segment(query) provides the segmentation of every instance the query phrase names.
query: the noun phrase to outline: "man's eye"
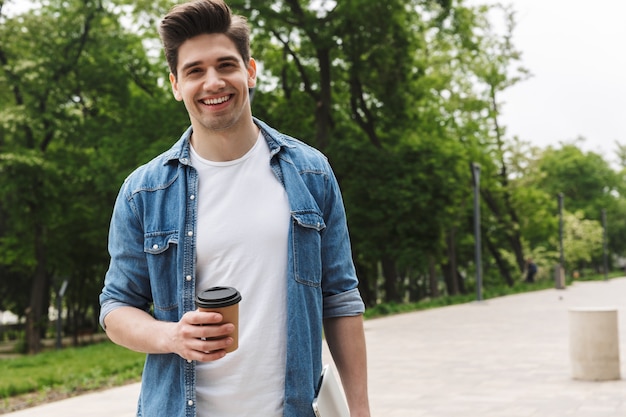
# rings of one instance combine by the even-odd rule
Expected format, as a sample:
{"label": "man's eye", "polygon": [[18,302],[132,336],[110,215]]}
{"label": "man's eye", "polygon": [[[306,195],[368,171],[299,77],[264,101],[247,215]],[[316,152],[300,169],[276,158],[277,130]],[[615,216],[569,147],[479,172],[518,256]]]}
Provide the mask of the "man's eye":
{"label": "man's eye", "polygon": [[201,70],[198,68],[193,68],[191,69],[186,73],[190,75],[191,74],[199,73]]}

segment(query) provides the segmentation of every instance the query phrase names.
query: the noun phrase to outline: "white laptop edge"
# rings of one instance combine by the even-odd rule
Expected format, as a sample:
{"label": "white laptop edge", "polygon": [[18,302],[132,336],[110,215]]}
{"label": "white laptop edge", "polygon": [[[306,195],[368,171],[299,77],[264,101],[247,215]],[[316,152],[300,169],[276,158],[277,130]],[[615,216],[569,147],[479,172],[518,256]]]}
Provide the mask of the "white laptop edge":
{"label": "white laptop edge", "polygon": [[328,364],[323,367],[315,397],[312,404],[313,409],[316,417],[348,417],[350,416],[344,395],[332,370]]}

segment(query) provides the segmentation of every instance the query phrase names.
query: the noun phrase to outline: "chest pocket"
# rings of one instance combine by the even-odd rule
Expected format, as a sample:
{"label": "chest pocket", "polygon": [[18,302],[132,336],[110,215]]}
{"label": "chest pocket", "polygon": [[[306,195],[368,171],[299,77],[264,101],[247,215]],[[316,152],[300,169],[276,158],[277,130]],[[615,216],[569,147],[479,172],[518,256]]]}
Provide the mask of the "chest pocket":
{"label": "chest pocket", "polygon": [[326,226],[322,217],[317,212],[292,212],[292,223],[293,221],[292,234],[293,262],[295,280],[302,284],[314,287],[321,287],[322,269],[321,249],[322,233]]}
{"label": "chest pocket", "polygon": [[178,231],[171,231],[169,232],[158,232],[146,234],[144,237],[144,252],[155,255],[162,253],[169,249],[170,245],[174,245],[178,243]]}
{"label": "chest pocket", "polygon": [[158,232],[148,233],[144,235],[144,251],[146,258],[152,292],[154,311],[155,317],[160,320],[173,321],[177,320],[178,296],[179,295],[177,277],[181,274],[177,270],[177,259],[179,236],[178,231],[167,231],[163,232]]}

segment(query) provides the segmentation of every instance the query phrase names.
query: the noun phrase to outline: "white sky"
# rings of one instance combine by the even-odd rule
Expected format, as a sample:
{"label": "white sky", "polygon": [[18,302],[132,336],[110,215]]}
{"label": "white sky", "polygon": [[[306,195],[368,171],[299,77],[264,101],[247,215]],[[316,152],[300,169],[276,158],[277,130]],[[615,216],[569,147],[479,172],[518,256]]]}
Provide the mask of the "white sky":
{"label": "white sky", "polygon": [[[516,12],[517,27],[513,36],[513,42],[522,53],[522,65],[529,69],[533,76],[506,91],[500,98],[504,101],[502,122],[507,126],[507,137],[515,136],[542,147],[571,141],[581,135],[586,141],[578,145],[585,151],[593,151],[601,154],[609,161],[614,161],[615,141],[626,144],[626,22],[626,0],[500,0],[504,4],[510,4]],[[493,4],[496,0],[468,0],[468,4]]]}

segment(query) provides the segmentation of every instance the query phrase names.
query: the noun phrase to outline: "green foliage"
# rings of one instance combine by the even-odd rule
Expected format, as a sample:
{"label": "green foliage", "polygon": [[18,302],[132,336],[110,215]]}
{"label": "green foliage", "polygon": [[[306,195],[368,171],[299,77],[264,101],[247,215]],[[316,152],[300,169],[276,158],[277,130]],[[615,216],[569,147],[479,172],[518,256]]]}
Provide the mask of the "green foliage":
{"label": "green foliage", "polygon": [[[106,3],[74,1],[35,2],[33,12],[3,18],[4,22],[0,29],[0,81],[7,85],[0,111],[0,270],[3,274],[0,289],[3,303],[21,315],[28,306],[36,315],[47,310],[51,290],[58,287],[63,279],[71,278],[67,300],[72,310],[95,313],[94,305],[108,260],[106,251],[107,231],[112,205],[121,182],[132,169],[163,150],[179,136],[188,121],[183,108],[172,99],[166,84],[161,62],[152,60],[143,42],[149,39],[132,32],[122,24],[123,9]],[[25,292],[33,298],[16,297],[7,302],[5,297],[19,293],[28,281]],[[19,281],[5,279],[4,274],[21,277]],[[34,316],[35,323],[46,321]]]}
{"label": "green foliage", "polygon": [[593,152],[584,152],[573,144],[565,144],[559,149],[547,148],[538,162],[539,180],[537,185],[554,197],[559,193],[563,193],[566,209],[573,212],[581,209],[586,217],[599,220],[602,209],[612,207],[616,200],[616,194],[619,184],[617,174],[601,156]]}
{"label": "green foliage", "polygon": [[590,263],[594,258],[596,259],[600,257],[602,253],[602,245],[603,233],[601,224],[598,221],[585,219],[582,210],[574,213],[564,213],[564,229],[563,236],[564,256],[568,265],[576,268],[584,264]]}
{"label": "green foliage", "polygon": [[386,254],[391,254],[401,267],[415,267],[420,254],[438,254],[442,250],[441,234],[450,221],[450,214],[454,212],[461,191],[457,185],[469,174],[464,171],[462,152],[454,142],[446,143],[445,139],[427,138],[420,141],[417,137],[412,143],[408,141],[392,149],[377,150],[364,143],[352,143],[344,142],[333,147],[332,152],[337,161],[335,165],[341,179],[353,238],[359,251],[376,258]]}
{"label": "green foliage", "polygon": [[551,263],[557,263],[559,256],[557,195],[562,192],[564,203],[564,221],[563,242],[565,259],[569,269],[577,269],[585,265],[602,265],[603,232],[600,213],[604,210],[611,221],[608,226],[609,247],[613,253],[623,253],[624,238],[620,232],[624,230],[623,215],[623,200],[620,190],[619,176],[600,155],[590,152],[585,153],[577,147],[575,143],[567,143],[558,148],[550,147],[542,151],[531,150],[526,158],[519,150],[524,144],[519,143],[512,165],[517,167],[516,172],[519,176],[514,181],[516,206],[519,207],[524,219],[521,223],[523,234],[531,252],[543,248],[552,255]]}

